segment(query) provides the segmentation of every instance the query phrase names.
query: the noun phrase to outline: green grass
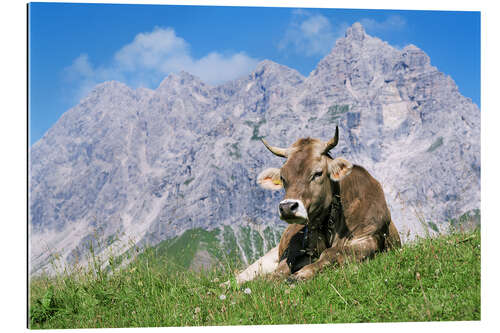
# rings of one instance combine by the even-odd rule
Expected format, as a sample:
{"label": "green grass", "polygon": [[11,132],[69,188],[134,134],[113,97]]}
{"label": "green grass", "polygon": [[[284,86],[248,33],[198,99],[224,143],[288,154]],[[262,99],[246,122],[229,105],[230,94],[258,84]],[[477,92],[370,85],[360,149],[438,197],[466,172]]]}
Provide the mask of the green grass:
{"label": "green grass", "polygon": [[[112,267],[110,271],[82,269],[52,277],[43,276],[30,279],[30,328],[146,327],[157,326],[177,326],[338,323],[411,321],[447,321],[480,320],[480,231],[476,231],[456,234],[429,239],[421,239],[398,250],[386,252],[362,263],[350,263],[342,267],[328,268],[309,281],[291,284],[286,282],[260,278],[239,287],[224,289],[218,284],[235,275],[226,268],[202,273],[170,268],[169,263],[151,249],[123,268]],[[251,290],[250,294],[244,292],[247,287]]]}
{"label": "green grass", "polygon": [[167,241],[163,241],[156,246],[149,249],[143,253],[139,254],[139,260],[148,260],[152,255],[157,262],[166,262],[177,267],[179,269],[186,269],[190,266],[197,251],[204,245],[203,248],[207,249],[213,258],[220,258],[221,256],[217,238],[218,230],[208,231],[199,228],[188,230],[181,235]]}

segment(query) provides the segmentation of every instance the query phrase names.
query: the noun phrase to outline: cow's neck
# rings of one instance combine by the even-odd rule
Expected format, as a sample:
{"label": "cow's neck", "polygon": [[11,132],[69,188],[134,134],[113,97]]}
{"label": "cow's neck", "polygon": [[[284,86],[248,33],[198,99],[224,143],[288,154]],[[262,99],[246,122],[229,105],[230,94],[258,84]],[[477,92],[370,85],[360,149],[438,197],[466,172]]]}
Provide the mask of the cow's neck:
{"label": "cow's neck", "polygon": [[305,246],[306,250],[310,255],[315,256],[320,254],[323,247],[330,247],[335,237],[336,230],[339,226],[338,225],[341,220],[342,210],[339,187],[337,183],[332,183],[332,201],[330,205],[329,212],[321,217],[311,221],[308,220],[305,229]]}
{"label": "cow's neck", "polygon": [[325,215],[323,218],[317,219],[313,221],[308,221],[304,229],[303,247],[307,254],[312,257],[317,257],[330,245],[331,241],[331,232],[327,231],[332,228],[328,226],[335,221],[335,209],[333,203],[330,208],[330,213]]}
{"label": "cow's neck", "polygon": [[342,208],[340,194],[340,186],[338,182],[331,181],[332,200],[328,212],[311,220],[308,220],[307,223],[308,227],[312,229],[325,228],[332,228],[335,223],[339,221],[342,213]]}

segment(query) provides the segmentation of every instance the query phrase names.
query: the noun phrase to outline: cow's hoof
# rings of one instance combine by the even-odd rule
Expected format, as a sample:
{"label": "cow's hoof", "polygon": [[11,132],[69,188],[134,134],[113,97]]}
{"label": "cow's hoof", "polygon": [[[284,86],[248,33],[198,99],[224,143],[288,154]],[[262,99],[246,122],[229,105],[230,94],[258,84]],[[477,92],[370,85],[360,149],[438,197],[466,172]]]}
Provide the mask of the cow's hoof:
{"label": "cow's hoof", "polygon": [[298,282],[298,280],[296,276],[292,275],[291,275],[287,277],[286,281],[288,284],[292,284]]}
{"label": "cow's hoof", "polygon": [[303,268],[292,275],[293,278],[298,281],[302,281],[309,280],[313,277],[314,273],[311,269],[305,269]]}

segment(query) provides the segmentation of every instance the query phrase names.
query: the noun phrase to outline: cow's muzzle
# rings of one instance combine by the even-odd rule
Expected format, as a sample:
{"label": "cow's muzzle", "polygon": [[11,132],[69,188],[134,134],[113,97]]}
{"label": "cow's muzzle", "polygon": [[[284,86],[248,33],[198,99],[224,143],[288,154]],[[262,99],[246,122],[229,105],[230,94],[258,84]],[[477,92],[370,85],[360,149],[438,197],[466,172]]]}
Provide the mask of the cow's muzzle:
{"label": "cow's muzzle", "polygon": [[286,199],[281,201],[279,205],[279,214],[281,219],[288,223],[293,224],[291,223],[298,224],[305,224],[307,220],[308,216],[307,212],[301,200],[291,199]]}

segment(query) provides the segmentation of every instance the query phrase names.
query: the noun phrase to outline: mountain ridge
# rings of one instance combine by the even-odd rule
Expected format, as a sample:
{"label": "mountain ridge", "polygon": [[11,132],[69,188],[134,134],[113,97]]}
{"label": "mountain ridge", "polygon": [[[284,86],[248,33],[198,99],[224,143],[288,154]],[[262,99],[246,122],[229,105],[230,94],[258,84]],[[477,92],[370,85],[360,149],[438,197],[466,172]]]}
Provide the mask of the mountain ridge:
{"label": "mountain ridge", "polygon": [[274,145],[288,146],[300,137],[309,136],[329,140],[337,123],[340,128],[340,142],[334,153],[366,168],[383,186],[394,221],[406,240],[424,232],[422,222],[433,221],[444,230],[446,222],[480,206],[480,110],[471,100],[461,96],[453,80],[433,67],[426,53],[412,44],[399,51],[380,39],[368,35],[360,24],[354,24],[307,77],[292,69],[268,60],[261,61],[251,74],[215,87],[207,84],[185,71],[167,76],[155,90],[141,88],[132,89],[117,81],[101,83],[77,105],[66,112],[59,120],[30,150],[30,239],[32,272],[45,267],[49,256],[40,244],[44,242],[52,249],[67,258],[76,245],[88,238],[94,228],[99,228],[105,236],[123,232],[136,238],[139,243],[156,243],[195,228],[212,229],[230,225],[245,227],[250,222],[258,225],[284,227],[275,214],[282,193],[261,190],[254,181],[264,167],[279,166],[283,161],[266,151],[259,141],[263,137]]}

